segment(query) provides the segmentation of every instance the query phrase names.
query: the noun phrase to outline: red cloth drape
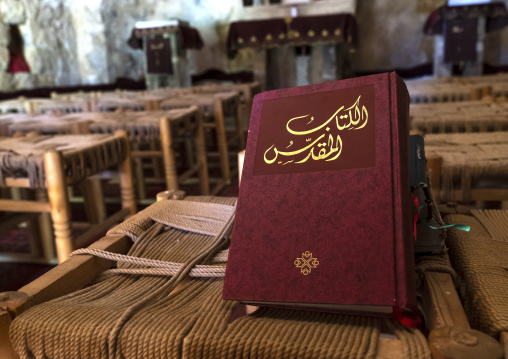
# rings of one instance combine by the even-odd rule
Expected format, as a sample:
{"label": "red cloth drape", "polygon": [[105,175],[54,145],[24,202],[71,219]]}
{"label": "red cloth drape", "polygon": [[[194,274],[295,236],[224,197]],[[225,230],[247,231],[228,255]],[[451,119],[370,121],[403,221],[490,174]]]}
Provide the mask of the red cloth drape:
{"label": "red cloth drape", "polygon": [[8,70],[7,72],[9,73],[26,72],[30,72],[30,69],[22,53],[10,53],[10,60]]}

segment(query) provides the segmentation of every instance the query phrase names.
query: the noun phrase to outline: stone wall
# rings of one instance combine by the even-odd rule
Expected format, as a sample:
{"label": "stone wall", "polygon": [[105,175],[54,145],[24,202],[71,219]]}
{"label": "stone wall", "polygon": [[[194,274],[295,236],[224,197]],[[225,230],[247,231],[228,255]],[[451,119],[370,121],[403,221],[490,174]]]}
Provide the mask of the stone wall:
{"label": "stone wall", "polygon": [[48,85],[66,86],[82,83],[80,72],[80,67],[76,44],[76,33],[72,19],[72,7],[73,1],[65,0],[21,0],[25,7],[27,20],[21,27],[25,44],[25,57],[33,73],[39,76],[39,86]]}
{"label": "stone wall", "polygon": [[[225,49],[228,23],[242,17],[242,0],[69,0],[0,0],[0,12],[10,13],[4,3],[19,1],[25,6],[26,21],[21,27],[25,43],[25,56],[35,77],[17,76],[19,82],[25,82],[27,86],[95,84],[113,82],[119,77],[139,79],[144,75],[144,60],[142,51],[129,48],[126,42],[136,21],[176,18],[188,21],[199,30],[206,46],[200,51],[189,51],[191,73],[199,73],[213,67],[231,71],[253,70],[254,52],[244,51],[234,60],[227,60]],[[355,71],[369,71],[399,68],[409,68],[432,61],[433,47],[433,38],[424,36],[422,30],[424,22],[431,10],[442,4],[446,0],[357,0],[357,16],[359,32],[359,48],[353,56],[353,66]],[[485,60],[494,65],[508,64],[508,47],[500,47],[499,43],[508,42],[508,28],[500,32],[488,35],[486,42]],[[4,57],[0,50],[0,59]]]}
{"label": "stone wall", "polygon": [[[353,56],[354,69],[358,71],[367,71],[388,70],[396,68],[410,68],[433,61],[434,43],[434,37],[424,35],[422,31],[427,16],[436,8],[446,3],[446,0],[358,0],[356,13],[359,31],[359,48]],[[508,65],[508,27],[503,30],[487,34],[485,38],[485,52],[484,61],[492,65]],[[508,5],[508,1],[504,0]]]}
{"label": "stone wall", "polygon": [[372,71],[397,68],[408,68],[423,64],[432,62],[434,38],[423,35],[422,30],[426,19],[431,10],[441,5],[444,1],[434,0],[432,4],[428,4],[422,9],[418,7],[418,1],[414,0],[358,0],[357,15],[359,38],[359,46],[353,57],[354,69],[358,71]]}
{"label": "stone wall", "polygon": [[215,0],[199,0],[195,1],[183,0],[158,1],[154,0],[126,0],[122,1],[112,0],[102,0],[102,14],[106,27],[106,33],[109,58],[109,73],[111,78],[121,77],[140,78],[143,73],[143,56],[142,51],[129,49],[126,42],[136,21],[155,20],[175,18],[190,22],[191,26],[195,27],[199,30],[205,44],[204,48],[199,51],[189,51],[189,55],[192,73],[198,73],[212,67],[225,69],[227,60],[225,54],[225,37],[227,33],[227,26],[241,6],[241,0],[221,0],[220,4]]}

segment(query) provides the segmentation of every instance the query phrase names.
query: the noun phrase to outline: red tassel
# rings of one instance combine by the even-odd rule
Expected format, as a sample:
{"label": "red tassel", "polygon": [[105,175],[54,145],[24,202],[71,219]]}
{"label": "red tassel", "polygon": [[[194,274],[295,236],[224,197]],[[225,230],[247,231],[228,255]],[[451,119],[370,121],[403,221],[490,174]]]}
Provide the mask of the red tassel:
{"label": "red tassel", "polygon": [[393,306],[393,313],[392,311],[393,316],[396,320],[402,324],[407,327],[418,329],[421,326],[422,322],[421,318],[418,315],[414,314],[407,314],[402,312],[398,306]]}

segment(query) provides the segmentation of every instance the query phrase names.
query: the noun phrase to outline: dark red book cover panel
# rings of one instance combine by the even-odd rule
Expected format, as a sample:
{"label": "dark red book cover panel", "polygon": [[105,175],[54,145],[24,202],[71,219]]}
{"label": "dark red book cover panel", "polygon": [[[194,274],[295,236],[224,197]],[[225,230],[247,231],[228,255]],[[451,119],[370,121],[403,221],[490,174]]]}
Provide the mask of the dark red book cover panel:
{"label": "dark red book cover panel", "polygon": [[[350,305],[413,306],[406,283],[412,275],[411,262],[406,260],[408,239],[403,233],[411,212],[398,202],[410,194],[408,180],[400,180],[393,177],[407,174],[407,163],[393,171],[393,160],[400,161],[399,150],[407,160],[407,127],[398,130],[399,121],[407,121],[402,111],[392,114],[398,108],[397,99],[403,102],[400,108],[408,108],[408,97],[391,90],[397,83],[396,74],[383,74],[361,78],[266,92],[255,97],[252,113],[244,167],[223,292],[224,298],[233,300]],[[399,269],[409,272],[400,276]],[[403,138],[391,141],[394,135]]]}
{"label": "dark red book cover panel", "polygon": [[445,42],[444,49],[444,61],[447,62],[476,61],[476,50],[478,27],[477,18],[469,18],[465,19],[452,19],[445,21],[444,28],[445,28],[444,35]]}
{"label": "dark red book cover panel", "polygon": [[173,70],[171,54],[171,48],[169,38],[166,38],[161,35],[157,35],[153,37],[146,40],[146,45],[147,67],[147,73],[169,74],[173,74]]}

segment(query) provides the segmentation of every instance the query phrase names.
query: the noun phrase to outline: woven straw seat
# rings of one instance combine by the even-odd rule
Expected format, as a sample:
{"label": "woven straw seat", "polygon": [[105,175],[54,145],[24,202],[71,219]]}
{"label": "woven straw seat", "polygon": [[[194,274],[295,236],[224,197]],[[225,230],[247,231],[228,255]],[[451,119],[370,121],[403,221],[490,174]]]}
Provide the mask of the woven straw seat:
{"label": "woven straw seat", "polygon": [[49,113],[53,111],[64,113],[68,113],[85,112],[91,110],[90,106],[90,102],[85,99],[78,99],[74,100],[66,99],[51,99],[41,98],[39,99],[31,99],[27,100],[28,112],[31,114],[45,114]]}
{"label": "woven straw seat", "polygon": [[93,103],[93,110],[101,112],[108,111],[114,111],[118,109],[128,110],[135,111],[145,111],[147,110],[145,101],[137,99],[127,98],[117,98],[115,99],[111,98],[109,99],[99,99]]}
{"label": "woven straw seat", "polygon": [[253,82],[251,83],[242,83],[238,84],[234,83],[216,83],[203,85],[199,86],[195,86],[191,87],[193,93],[199,94],[202,93],[212,93],[210,94],[226,92],[235,91],[239,92],[241,102],[245,109],[247,117],[250,117],[250,113],[252,108],[253,97],[257,94],[261,92],[261,85],[257,82]]}
{"label": "woven straw seat", "polygon": [[410,95],[411,103],[417,104],[424,103],[454,102],[459,101],[478,100],[485,96],[500,97],[508,97],[507,74],[498,74],[493,75],[466,77],[438,78],[434,77],[425,79],[409,80],[405,81]]}
{"label": "woven straw seat", "polygon": [[0,125],[5,128],[4,133],[15,136],[25,134],[30,132],[34,132],[45,135],[64,134],[77,134],[76,129],[79,128],[79,122],[84,120],[80,120],[75,117],[67,117],[68,114],[53,111],[48,113],[40,115],[20,114],[6,114],[0,116]]}
{"label": "woven straw seat", "polygon": [[463,102],[456,102],[433,104],[412,104],[410,108],[411,126],[414,129],[424,133],[469,132],[508,131],[508,108],[502,104],[479,101],[465,101]]}
{"label": "woven straw seat", "polygon": [[472,210],[473,217],[458,214],[450,215],[444,219],[447,224],[461,223],[471,226],[471,231],[467,232],[455,230],[450,230],[448,235],[447,244],[450,249],[450,259],[457,273],[460,283],[460,293],[463,299],[466,312],[473,328],[483,331],[497,338],[503,333],[508,333],[508,283],[508,210]]}
{"label": "woven straw seat", "polygon": [[505,183],[508,176],[508,132],[485,132],[483,133],[470,133],[430,134],[425,136],[425,148],[426,156],[432,166],[434,173],[440,175],[432,182],[434,195],[439,194],[443,201],[498,200],[508,200],[508,191],[501,187],[494,190],[487,188],[483,190],[478,187],[484,179],[492,178],[501,180]]}

